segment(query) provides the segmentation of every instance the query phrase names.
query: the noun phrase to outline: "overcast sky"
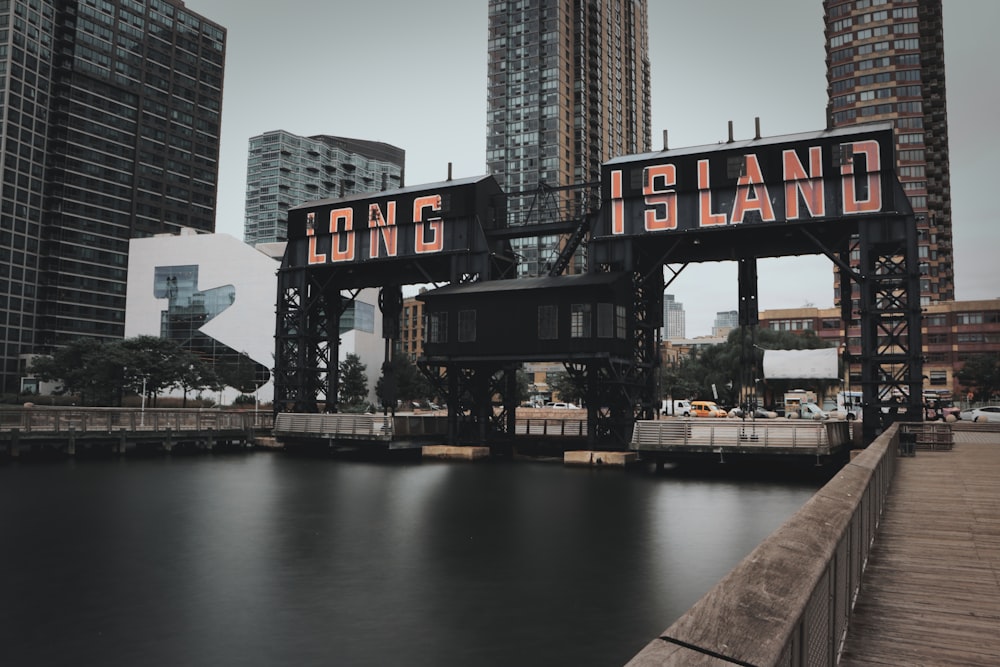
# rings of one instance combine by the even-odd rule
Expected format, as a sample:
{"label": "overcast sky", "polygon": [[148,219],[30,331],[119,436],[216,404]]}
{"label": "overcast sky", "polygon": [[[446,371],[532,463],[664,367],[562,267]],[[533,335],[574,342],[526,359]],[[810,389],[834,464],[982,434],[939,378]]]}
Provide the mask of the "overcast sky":
{"label": "overcast sky", "polygon": [[[456,178],[485,174],[486,112],[487,0],[436,0],[424,3],[407,0],[186,0],[188,8],[228,28],[217,230],[243,239],[248,138],[278,128],[300,135],[328,134],[387,142],[406,150],[406,185],[444,181],[450,162]],[[821,0],[649,0],[653,149],[662,148],[662,130],[668,130],[670,148],[713,144],[726,139],[730,119],[737,139],[751,138],[759,116],[764,137],[825,129],[826,88]],[[943,0],[957,299],[1000,298],[1000,221],[987,209],[996,199],[991,155],[998,155],[1000,111],[1000,41],[994,37],[1000,18],[999,0]],[[759,264],[760,309],[833,306],[831,262],[822,256],[762,260]],[[710,334],[716,311],[736,310],[738,299],[735,263],[688,266],[668,290],[685,306],[688,337]]]}

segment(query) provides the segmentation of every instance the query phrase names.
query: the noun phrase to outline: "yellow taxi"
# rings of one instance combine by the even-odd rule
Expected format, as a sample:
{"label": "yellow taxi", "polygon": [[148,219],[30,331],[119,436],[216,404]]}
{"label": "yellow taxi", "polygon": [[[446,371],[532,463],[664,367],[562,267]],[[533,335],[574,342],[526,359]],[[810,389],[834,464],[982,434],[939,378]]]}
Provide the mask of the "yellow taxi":
{"label": "yellow taxi", "polygon": [[691,407],[690,411],[692,416],[699,417],[726,417],[728,412],[712,401],[691,401],[690,405]]}

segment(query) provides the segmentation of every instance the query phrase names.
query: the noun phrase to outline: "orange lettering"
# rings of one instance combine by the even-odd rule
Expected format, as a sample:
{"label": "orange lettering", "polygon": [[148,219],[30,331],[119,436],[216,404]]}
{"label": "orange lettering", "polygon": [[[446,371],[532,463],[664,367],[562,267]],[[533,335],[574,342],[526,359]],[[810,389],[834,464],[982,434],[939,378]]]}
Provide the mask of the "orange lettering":
{"label": "orange lettering", "polygon": [[[331,210],[330,215],[329,229],[331,236],[331,262],[349,262],[355,259],[355,249],[353,225],[353,209],[349,208]],[[343,229],[340,228],[343,222]]]}
{"label": "orange lettering", "polygon": [[854,160],[841,165],[843,203],[844,215],[874,212],[881,211],[880,152],[878,143],[872,140],[849,144],[854,155],[862,154],[866,156],[867,168],[866,188],[868,196],[863,200],[859,198],[855,181]]}
{"label": "orange lettering", "polygon": [[624,234],[624,210],[623,191],[622,174],[621,170],[612,170],[611,175],[611,234],[618,235]]}
{"label": "orange lettering", "polygon": [[325,263],[327,258],[326,254],[321,254],[317,252],[317,240],[315,237],[314,222],[315,224],[315,213],[307,213],[306,235],[309,239],[308,244],[308,265]]}
{"label": "orange lettering", "polygon": [[795,220],[800,218],[799,203],[800,193],[811,217],[825,217],[825,194],[824,183],[822,179],[822,148],[818,147],[809,147],[809,159],[810,165],[808,177],[794,150],[783,150],[783,179],[785,183],[785,216],[787,220]]}
{"label": "orange lettering", "polygon": [[698,160],[698,167],[699,212],[699,223],[701,227],[726,224],[727,220],[725,214],[715,214],[711,213],[711,191],[709,169],[709,160]]}
{"label": "orange lettering", "polygon": [[744,155],[745,174],[738,178],[736,195],[731,219],[732,223],[742,223],[747,211],[754,210],[758,211],[763,222],[773,222],[775,217],[762,174],[758,159],[755,154]]}
{"label": "orange lettering", "polygon": [[[416,226],[415,243],[415,252],[419,254],[443,251],[443,220],[437,216],[423,220],[423,211],[428,208],[431,212],[439,212],[441,208],[441,195],[430,195],[414,199],[413,214],[413,221]],[[427,240],[428,235],[432,235],[432,240]]]}
{"label": "orange lettering", "polygon": [[[644,214],[646,231],[658,231],[677,228],[677,203],[676,192],[668,187],[676,185],[676,167],[672,164],[650,166],[646,170],[643,192],[647,209]],[[662,179],[662,189],[657,188],[657,179]]]}
{"label": "orange lettering", "polygon": [[370,246],[369,251],[369,258],[374,259],[380,257],[380,246],[384,244],[387,256],[393,257],[397,256],[396,247],[397,230],[395,224],[395,201],[388,201],[387,210],[385,217],[377,204],[370,204],[369,209]]}

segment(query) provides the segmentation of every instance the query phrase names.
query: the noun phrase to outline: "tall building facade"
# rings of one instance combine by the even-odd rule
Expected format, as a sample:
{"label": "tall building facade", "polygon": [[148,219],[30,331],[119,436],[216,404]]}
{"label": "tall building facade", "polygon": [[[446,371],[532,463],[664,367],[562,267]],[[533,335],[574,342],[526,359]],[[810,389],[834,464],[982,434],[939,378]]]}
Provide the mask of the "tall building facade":
{"label": "tall building facade", "polygon": [[226,29],[187,9],[181,0],[0,0],[0,72],[3,76],[3,98],[0,102],[0,137],[4,169],[0,205],[0,378],[3,391],[16,391],[30,354],[46,353],[77,338],[120,339],[124,334],[129,239],[188,228],[214,231]]}
{"label": "tall building facade", "polygon": [[378,142],[323,135],[303,137],[279,129],[249,139],[244,239],[250,245],[287,240],[288,208],[310,201],[397,188],[403,186],[405,151],[394,146]]}
{"label": "tall building facade", "polygon": [[668,340],[676,340],[686,338],[686,316],[683,304],[675,300],[675,295],[664,293],[664,310],[663,319],[664,325],[662,337]]}
{"label": "tall building facade", "polygon": [[733,329],[740,328],[738,311],[732,310],[730,311],[717,311],[712,330],[712,337],[726,337]]}
{"label": "tall building facade", "polygon": [[[921,305],[954,299],[954,272],[942,12],[942,0],[824,0],[830,125],[836,127],[888,119],[895,125],[898,177],[908,195],[917,220]],[[839,288],[835,287],[836,298],[840,300]],[[851,260],[858,260],[856,251]]]}
{"label": "tall building facade", "polygon": [[[612,157],[649,151],[651,139],[650,78],[646,0],[591,0],[585,3],[566,0],[489,0],[487,164],[491,174],[495,175],[508,195],[508,219],[512,225],[558,220],[542,219],[549,204],[539,200],[534,191],[543,188],[556,189],[600,180],[600,165]],[[560,240],[557,236],[514,240],[521,276],[542,275],[558,255]],[[583,203],[556,196],[557,215],[573,215]]]}

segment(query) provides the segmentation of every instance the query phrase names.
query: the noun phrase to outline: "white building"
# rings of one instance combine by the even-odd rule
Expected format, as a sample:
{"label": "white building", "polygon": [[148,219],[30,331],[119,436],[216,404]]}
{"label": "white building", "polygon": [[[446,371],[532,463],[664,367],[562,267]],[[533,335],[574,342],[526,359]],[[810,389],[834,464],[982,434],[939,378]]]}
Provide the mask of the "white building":
{"label": "white building", "polygon": [[[256,395],[261,404],[273,400],[273,383],[269,378],[274,365],[277,275],[284,244],[264,244],[254,248],[227,234],[199,234],[192,230],[184,230],[181,234],[132,239],[130,243],[126,307],[125,338],[149,335],[174,339],[187,348],[213,358],[255,362],[262,381]],[[350,353],[357,354],[367,369],[369,400],[375,401],[374,391],[384,358],[384,343],[381,337],[381,313],[377,306],[377,289],[362,290],[341,322],[340,362]],[[223,394],[219,403],[230,404],[239,393],[230,387]]]}
{"label": "white building", "polygon": [[675,300],[675,295],[665,293],[663,299],[663,320],[664,324],[662,333],[662,337],[667,340],[682,339],[686,338],[686,317],[683,304]]}

